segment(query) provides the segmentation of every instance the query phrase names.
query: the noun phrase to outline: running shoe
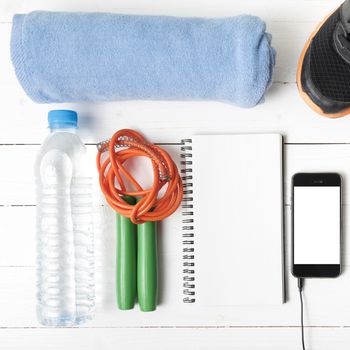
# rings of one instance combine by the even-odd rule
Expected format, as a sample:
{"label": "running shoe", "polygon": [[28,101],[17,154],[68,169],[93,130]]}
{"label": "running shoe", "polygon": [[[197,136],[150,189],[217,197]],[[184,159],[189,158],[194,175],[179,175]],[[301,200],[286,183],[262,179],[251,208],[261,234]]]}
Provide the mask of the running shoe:
{"label": "running shoe", "polygon": [[336,10],[327,17],[312,34],[308,40],[300,56],[297,73],[297,83],[300,94],[308,105],[314,110],[320,114],[328,117],[335,118],[350,114],[350,0],[347,0]]}

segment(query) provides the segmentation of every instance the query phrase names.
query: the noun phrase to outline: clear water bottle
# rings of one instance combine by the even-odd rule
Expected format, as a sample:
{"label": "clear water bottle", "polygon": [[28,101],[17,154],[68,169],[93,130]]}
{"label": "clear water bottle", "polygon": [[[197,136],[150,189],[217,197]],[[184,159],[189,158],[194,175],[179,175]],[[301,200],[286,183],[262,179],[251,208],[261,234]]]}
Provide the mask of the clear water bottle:
{"label": "clear water bottle", "polygon": [[94,292],[94,251],[92,189],[92,179],[89,169],[88,158],[85,146],[76,134],[77,122],[77,113],[69,110],[54,110],[49,112],[48,119],[51,132],[44,142],[39,152],[35,166],[37,198],[37,311],[39,322],[44,325],[57,326],[68,326],[80,324],[92,318],[94,314],[95,299]]}

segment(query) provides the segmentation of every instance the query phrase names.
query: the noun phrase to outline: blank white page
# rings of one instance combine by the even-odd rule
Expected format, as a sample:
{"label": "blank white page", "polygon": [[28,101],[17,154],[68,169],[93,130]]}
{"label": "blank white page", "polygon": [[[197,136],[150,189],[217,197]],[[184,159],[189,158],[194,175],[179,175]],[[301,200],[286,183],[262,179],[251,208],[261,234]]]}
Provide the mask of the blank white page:
{"label": "blank white page", "polygon": [[193,140],[194,226],[195,240],[196,292],[196,299],[200,305],[247,305],[280,304],[284,302],[283,253],[283,223],[282,136],[277,134],[248,134],[246,135],[194,135]]}

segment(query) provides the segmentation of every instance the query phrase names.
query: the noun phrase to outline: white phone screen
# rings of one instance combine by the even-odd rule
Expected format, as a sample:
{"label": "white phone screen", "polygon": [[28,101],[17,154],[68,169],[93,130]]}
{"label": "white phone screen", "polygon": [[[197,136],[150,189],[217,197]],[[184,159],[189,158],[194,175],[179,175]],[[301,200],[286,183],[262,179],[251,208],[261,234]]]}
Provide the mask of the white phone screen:
{"label": "white phone screen", "polygon": [[294,186],[294,264],[340,264],[340,209],[341,211],[340,197],[341,193],[340,186]]}

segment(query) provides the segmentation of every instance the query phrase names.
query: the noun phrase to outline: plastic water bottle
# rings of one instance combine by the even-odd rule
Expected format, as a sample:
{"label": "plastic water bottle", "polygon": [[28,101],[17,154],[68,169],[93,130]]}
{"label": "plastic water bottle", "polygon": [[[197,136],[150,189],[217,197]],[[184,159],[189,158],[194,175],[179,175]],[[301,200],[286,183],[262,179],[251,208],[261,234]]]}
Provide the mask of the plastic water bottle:
{"label": "plastic water bottle", "polygon": [[51,132],[44,142],[37,157],[35,168],[37,196],[37,311],[39,322],[44,325],[57,326],[68,326],[80,324],[92,318],[94,314],[94,251],[92,189],[92,178],[89,171],[87,154],[85,146],[76,134],[77,122],[77,113],[69,110],[54,110],[49,112],[48,119]]}

